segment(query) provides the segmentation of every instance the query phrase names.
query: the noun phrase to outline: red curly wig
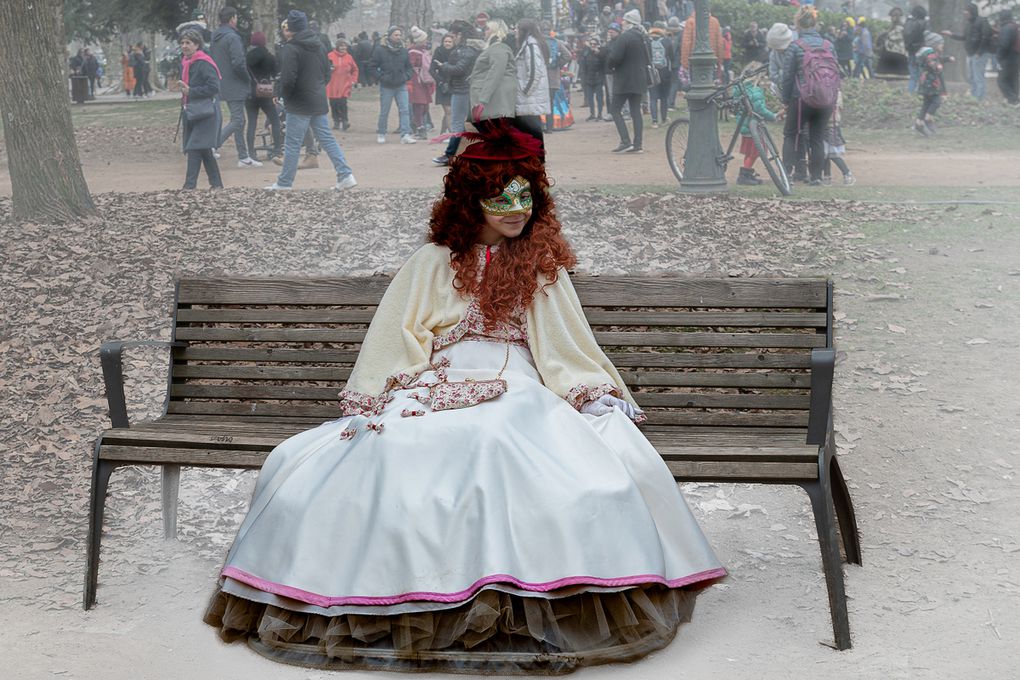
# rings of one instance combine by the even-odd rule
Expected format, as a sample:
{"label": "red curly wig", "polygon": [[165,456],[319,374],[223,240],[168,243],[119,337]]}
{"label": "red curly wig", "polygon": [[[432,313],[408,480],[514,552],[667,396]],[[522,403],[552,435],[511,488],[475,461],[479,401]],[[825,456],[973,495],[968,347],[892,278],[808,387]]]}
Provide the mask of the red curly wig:
{"label": "red curly wig", "polygon": [[[455,272],[454,285],[466,297],[476,296],[487,325],[508,320],[514,308],[528,308],[537,288],[540,273],[554,283],[559,267],[572,267],[576,262],[575,254],[562,236],[543,163],[534,157],[507,161],[481,161],[459,156],[454,159],[444,180],[444,195],[434,204],[430,220],[429,241],[451,248],[451,266]],[[519,237],[503,241],[486,269],[484,278],[479,276],[479,260],[473,247],[478,243],[485,219],[479,201],[500,194],[513,177],[520,175],[530,182],[533,199],[532,216]]]}

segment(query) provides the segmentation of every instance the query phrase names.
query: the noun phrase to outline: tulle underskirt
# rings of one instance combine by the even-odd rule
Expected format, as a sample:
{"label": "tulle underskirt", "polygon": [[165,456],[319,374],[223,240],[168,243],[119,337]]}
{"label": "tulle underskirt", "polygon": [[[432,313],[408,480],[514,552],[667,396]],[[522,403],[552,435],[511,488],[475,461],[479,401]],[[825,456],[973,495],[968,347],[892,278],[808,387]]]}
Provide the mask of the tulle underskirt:
{"label": "tulle underskirt", "polygon": [[564,674],[586,665],[634,660],[669,644],[681,624],[690,620],[697,592],[693,590],[651,585],[612,592],[584,592],[560,598],[528,597],[485,588],[469,601],[453,608],[388,615],[343,614],[335,617],[292,611],[278,606],[250,601],[218,589],[205,615],[205,622],[218,628],[221,638],[228,642],[246,639],[251,648],[273,661],[324,669],[373,669],[397,671],[435,671],[482,674]]}

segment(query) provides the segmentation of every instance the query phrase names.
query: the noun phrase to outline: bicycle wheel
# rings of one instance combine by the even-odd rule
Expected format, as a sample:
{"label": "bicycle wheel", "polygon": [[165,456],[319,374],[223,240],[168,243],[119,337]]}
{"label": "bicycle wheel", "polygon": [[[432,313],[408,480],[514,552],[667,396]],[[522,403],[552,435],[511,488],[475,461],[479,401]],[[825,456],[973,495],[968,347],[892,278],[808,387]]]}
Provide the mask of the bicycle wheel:
{"label": "bicycle wheel", "polygon": [[763,164],[768,174],[783,196],[788,196],[792,194],[791,183],[778,151],[767,128],[756,119],[751,119],[749,127],[750,133]]}
{"label": "bicycle wheel", "polygon": [[689,122],[688,118],[677,118],[670,125],[666,134],[666,154],[669,165],[678,182],[683,181],[683,176],[686,150],[688,145]]}

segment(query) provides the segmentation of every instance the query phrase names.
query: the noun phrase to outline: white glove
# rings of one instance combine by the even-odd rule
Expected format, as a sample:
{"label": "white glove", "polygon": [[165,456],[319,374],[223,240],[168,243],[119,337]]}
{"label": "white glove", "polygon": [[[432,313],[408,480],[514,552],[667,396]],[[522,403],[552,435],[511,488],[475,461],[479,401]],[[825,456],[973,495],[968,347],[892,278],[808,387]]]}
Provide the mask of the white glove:
{"label": "white glove", "polygon": [[634,420],[641,411],[627,401],[618,398],[607,394],[596,400],[590,401],[583,405],[580,410],[581,413],[597,416],[608,414],[615,408],[623,412],[629,419]]}

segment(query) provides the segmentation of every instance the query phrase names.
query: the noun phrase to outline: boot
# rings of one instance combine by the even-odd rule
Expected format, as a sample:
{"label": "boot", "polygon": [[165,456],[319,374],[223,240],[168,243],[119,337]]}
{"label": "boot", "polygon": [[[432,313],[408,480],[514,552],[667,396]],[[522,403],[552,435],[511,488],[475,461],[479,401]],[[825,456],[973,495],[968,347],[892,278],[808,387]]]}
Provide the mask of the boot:
{"label": "boot", "polygon": [[303,159],[298,166],[299,169],[311,169],[318,168],[318,159],[316,155],[310,154],[306,154]]}
{"label": "boot", "polygon": [[764,182],[760,178],[756,177],[752,169],[741,167],[737,179],[736,184],[740,185],[755,186],[760,185]]}

